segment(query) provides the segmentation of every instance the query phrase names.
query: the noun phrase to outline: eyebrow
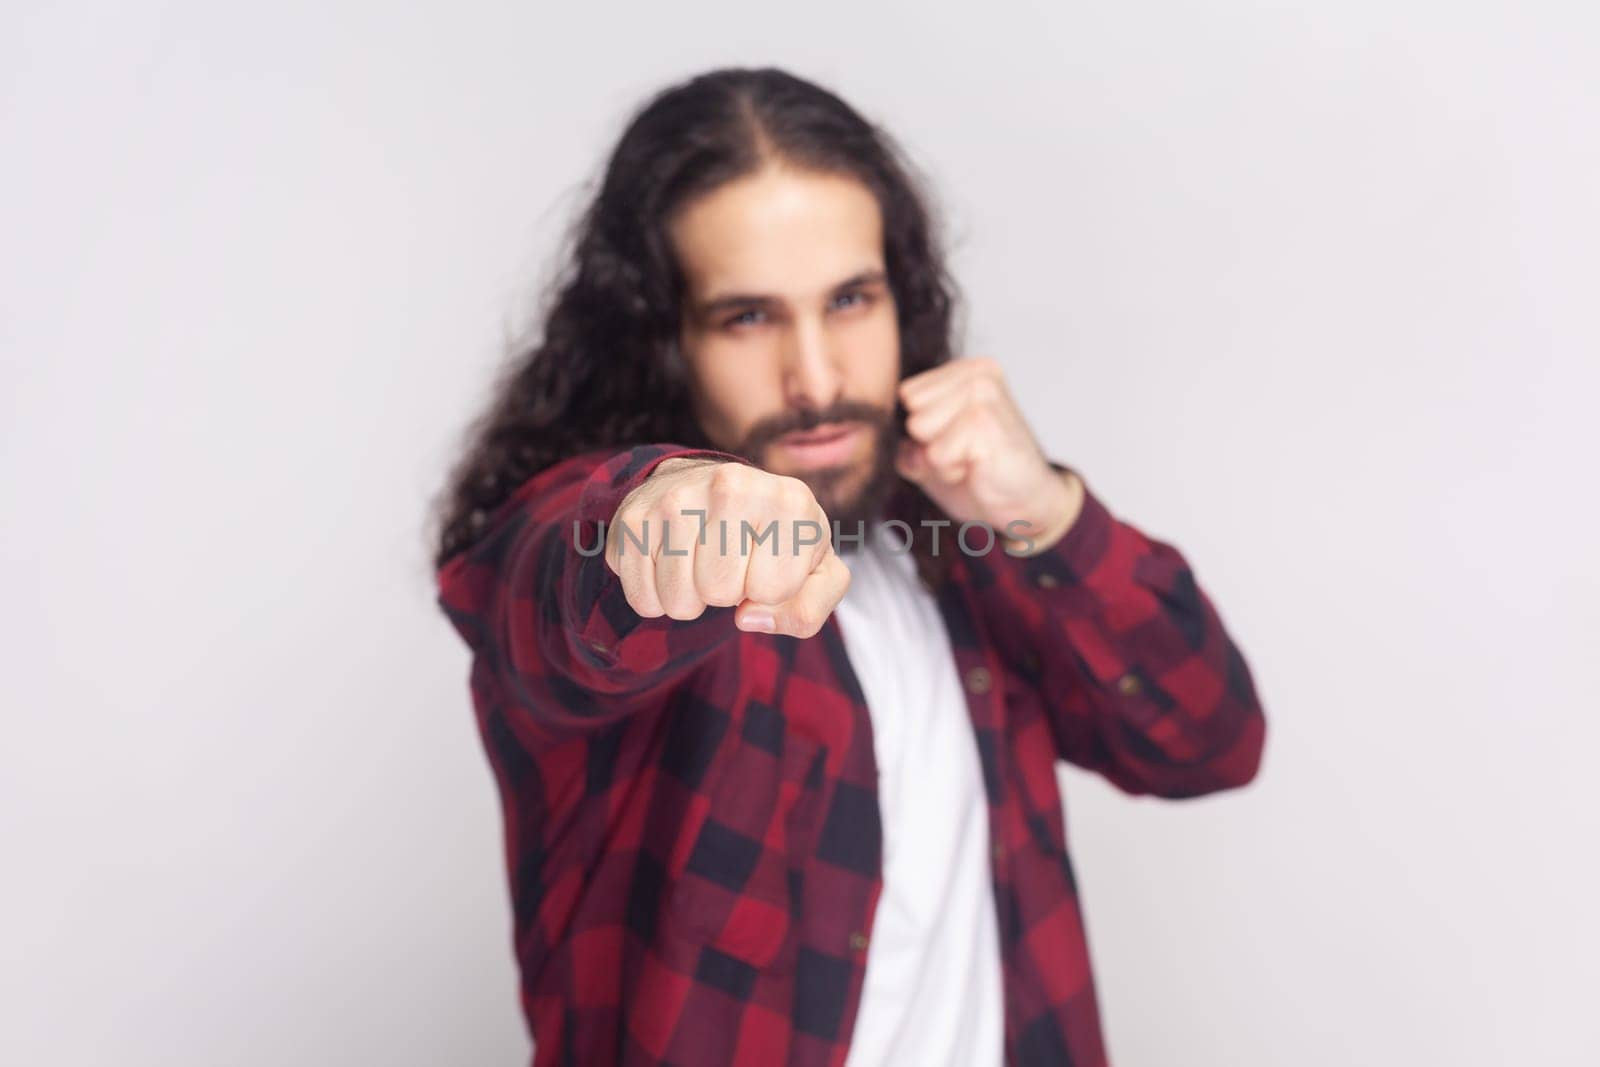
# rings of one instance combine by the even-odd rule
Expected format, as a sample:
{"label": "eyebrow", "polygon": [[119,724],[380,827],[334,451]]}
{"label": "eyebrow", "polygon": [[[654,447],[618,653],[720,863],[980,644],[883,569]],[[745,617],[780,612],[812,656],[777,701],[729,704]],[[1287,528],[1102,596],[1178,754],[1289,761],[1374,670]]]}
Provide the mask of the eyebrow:
{"label": "eyebrow", "polygon": [[[697,304],[697,312],[700,317],[707,318],[734,308],[767,307],[778,303],[778,298],[768,294],[746,293],[731,293],[717,296]],[[830,295],[849,289],[888,281],[885,270],[874,268],[861,271],[837,283],[830,288]]]}

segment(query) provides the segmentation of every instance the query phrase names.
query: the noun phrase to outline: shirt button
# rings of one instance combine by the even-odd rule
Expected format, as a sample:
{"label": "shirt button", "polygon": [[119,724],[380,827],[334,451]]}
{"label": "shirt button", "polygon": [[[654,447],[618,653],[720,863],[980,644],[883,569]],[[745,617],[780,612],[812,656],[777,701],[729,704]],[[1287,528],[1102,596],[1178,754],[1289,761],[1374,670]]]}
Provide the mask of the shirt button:
{"label": "shirt button", "polygon": [[1041,573],[1035,577],[1035,583],[1038,587],[1046,589],[1056,588],[1059,584],[1058,580],[1053,574],[1045,573]]}
{"label": "shirt button", "polygon": [[979,666],[970,669],[966,675],[966,686],[969,691],[975,694],[981,694],[987,692],[991,687],[992,681],[990,673],[985,667]]}
{"label": "shirt button", "polygon": [[1142,684],[1138,676],[1132,673],[1126,673],[1118,679],[1117,684],[1118,691],[1125,696],[1133,696],[1139,694],[1142,690]]}
{"label": "shirt button", "polygon": [[867,946],[868,940],[865,934],[859,931],[855,931],[850,934],[849,941],[850,949],[858,951],[863,949]]}
{"label": "shirt button", "polygon": [[1007,850],[1003,842],[996,842],[993,846],[993,855],[996,860],[1003,859]]}

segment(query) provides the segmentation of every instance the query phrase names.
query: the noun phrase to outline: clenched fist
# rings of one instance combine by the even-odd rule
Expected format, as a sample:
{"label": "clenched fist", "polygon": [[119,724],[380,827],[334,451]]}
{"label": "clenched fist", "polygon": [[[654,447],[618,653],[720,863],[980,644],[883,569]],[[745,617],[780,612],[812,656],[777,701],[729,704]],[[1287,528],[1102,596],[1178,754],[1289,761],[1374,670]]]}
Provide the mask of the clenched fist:
{"label": "clenched fist", "polygon": [[707,606],[735,606],[735,623],[740,629],[807,637],[817,634],[849,586],[850,572],[832,549],[830,522],[807,485],[798,478],[773,474],[747,464],[682,456],[660,462],[647,480],[623,499],[607,528],[605,561],[620,578],[627,601],[641,617],[698,618]]}
{"label": "clenched fist", "polygon": [[[920,487],[948,516],[959,522],[978,520],[1004,532],[1010,554],[1035,554],[1056,543],[1074,523],[1083,503],[1083,486],[1075,472],[1060,474],[1049,463],[1006,385],[1000,364],[988,356],[955,359],[901,381],[898,392],[908,415],[905,426],[908,439],[901,442],[896,459],[896,471]],[[1019,533],[1032,544],[1015,550]]]}

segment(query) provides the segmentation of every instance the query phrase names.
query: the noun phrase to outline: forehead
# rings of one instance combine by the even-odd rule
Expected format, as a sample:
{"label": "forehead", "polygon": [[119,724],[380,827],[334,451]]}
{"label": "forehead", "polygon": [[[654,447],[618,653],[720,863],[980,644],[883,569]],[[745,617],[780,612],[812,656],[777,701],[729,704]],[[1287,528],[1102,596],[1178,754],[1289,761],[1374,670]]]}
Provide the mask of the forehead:
{"label": "forehead", "polygon": [[882,267],[882,222],[875,196],[861,182],[849,177],[774,167],[728,183],[686,205],[667,226],[691,292],[708,298],[728,289],[798,296],[822,289],[865,269]]}

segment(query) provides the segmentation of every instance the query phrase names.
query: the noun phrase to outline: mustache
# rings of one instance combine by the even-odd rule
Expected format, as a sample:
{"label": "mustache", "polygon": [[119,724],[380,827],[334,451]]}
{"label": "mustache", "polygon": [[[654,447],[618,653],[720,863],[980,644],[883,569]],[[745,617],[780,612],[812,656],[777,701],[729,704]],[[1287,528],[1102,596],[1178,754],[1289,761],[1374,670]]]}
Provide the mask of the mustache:
{"label": "mustache", "polygon": [[793,409],[760,421],[750,429],[738,452],[752,458],[777,438],[792,432],[810,430],[827,423],[860,422],[877,429],[881,434],[885,427],[903,424],[903,407],[898,402],[893,409],[861,401],[842,401],[821,409],[807,408]]}

